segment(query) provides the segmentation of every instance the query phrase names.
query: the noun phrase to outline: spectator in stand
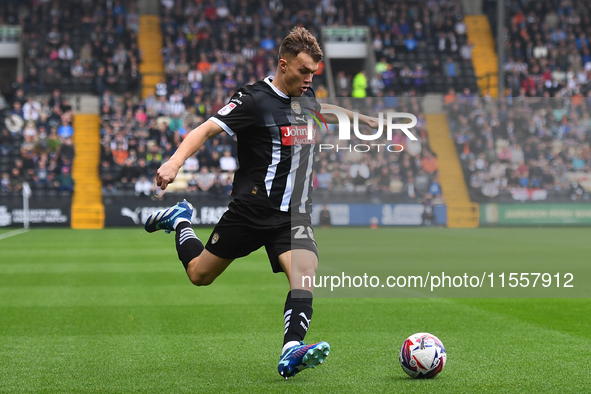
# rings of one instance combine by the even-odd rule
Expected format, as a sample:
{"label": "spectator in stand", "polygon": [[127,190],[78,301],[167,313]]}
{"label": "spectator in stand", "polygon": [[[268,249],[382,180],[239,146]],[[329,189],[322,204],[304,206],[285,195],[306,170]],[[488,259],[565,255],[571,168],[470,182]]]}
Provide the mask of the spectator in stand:
{"label": "spectator in stand", "polygon": [[70,167],[63,167],[61,173],[56,177],[55,184],[59,192],[60,191],[65,191],[71,193],[73,192],[74,185],[74,181],[70,173]]}
{"label": "spectator in stand", "polygon": [[0,181],[0,193],[5,194],[12,192],[12,185],[10,175],[10,174],[5,172],[1,174]]}
{"label": "spectator in stand", "polygon": [[197,184],[198,190],[203,192],[207,192],[213,185],[215,181],[216,177],[214,173],[209,172],[208,167],[202,167],[197,175]]}
{"label": "spectator in stand", "polygon": [[35,122],[39,119],[41,111],[41,105],[31,96],[29,96],[28,100],[23,106],[23,117],[26,121]]}
{"label": "spectator in stand", "polygon": [[435,218],[434,211],[434,205],[432,200],[432,196],[428,193],[426,193],[423,202],[424,210],[423,208],[422,219],[423,223],[421,224],[429,226],[433,224]]}
{"label": "spectator in stand", "polygon": [[219,167],[220,167],[222,171],[235,171],[237,168],[237,162],[235,158],[231,155],[231,151],[227,150],[225,150],[223,155],[224,156],[219,159]]}
{"label": "spectator in stand", "polygon": [[423,150],[422,167],[426,172],[430,174],[434,174],[437,171],[438,167],[438,163],[436,157],[428,150]]}
{"label": "spectator in stand", "polygon": [[22,189],[24,181],[24,178],[21,171],[16,167],[12,168],[12,169],[10,181],[10,189],[14,194],[18,194]]}
{"label": "spectator in stand", "polygon": [[73,129],[70,123],[63,117],[62,118],[62,122],[58,129],[58,135],[62,141],[62,142],[67,138],[69,138],[73,136]]}
{"label": "spectator in stand", "polygon": [[148,197],[154,194],[155,191],[154,182],[149,181],[146,175],[141,175],[137,181],[134,186],[136,196],[144,196]]}
{"label": "spectator in stand", "polygon": [[352,97],[362,98],[367,96],[367,91],[368,84],[366,75],[365,71],[361,71],[357,73],[353,79],[353,85]]}
{"label": "spectator in stand", "polygon": [[330,190],[332,187],[332,177],[326,166],[322,166],[319,173],[316,176],[317,183],[318,185],[317,187],[322,190]]}
{"label": "spectator in stand", "polygon": [[463,61],[467,62],[471,62],[472,60],[472,54],[474,46],[471,42],[468,42],[462,46],[460,50],[460,54],[462,58]]}
{"label": "spectator in stand", "polygon": [[0,111],[1,111],[8,107],[8,103],[6,99],[0,89]]}
{"label": "spectator in stand", "polygon": [[448,80],[452,81],[459,76],[459,73],[458,66],[453,60],[451,57],[447,57],[445,62],[443,65],[444,74],[448,79]]}
{"label": "spectator in stand", "polygon": [[442,191],[438,176],[436,175],[435,175],[429,187],[429,191],[428,191],[431,196],[440,196],[442,195]]}

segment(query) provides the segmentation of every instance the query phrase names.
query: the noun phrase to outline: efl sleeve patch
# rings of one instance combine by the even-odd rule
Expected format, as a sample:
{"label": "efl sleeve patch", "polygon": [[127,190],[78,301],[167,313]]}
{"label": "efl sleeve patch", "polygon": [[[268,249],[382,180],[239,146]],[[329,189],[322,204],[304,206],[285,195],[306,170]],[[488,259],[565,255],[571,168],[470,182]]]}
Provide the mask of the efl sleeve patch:
{"label": "efl sleeve patch", "polygon": [[218,114],[219,115],[224,116],[229,114],[237,105],[234,103],[230,103],[226,105],[217,112]]}
{"label": "efl sleeve patch", "polygon": [[[215,113],[213,114],[212,118],[217,119],[227,127],[223,129],[231,135],[235,133],[240,133],[244,130],[247,130],[254,126],[257,119],[257,107],[253,97],[249,94],[244,93],[241,89],[238,92],[234,94],[227,104]],[[226,128],[231,131],[230,133]]]}

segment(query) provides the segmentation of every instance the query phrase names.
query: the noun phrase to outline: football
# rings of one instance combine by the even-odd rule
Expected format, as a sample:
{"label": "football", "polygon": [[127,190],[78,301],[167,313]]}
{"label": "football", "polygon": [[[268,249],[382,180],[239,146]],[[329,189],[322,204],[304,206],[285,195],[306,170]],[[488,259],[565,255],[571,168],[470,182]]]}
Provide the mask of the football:
{"label": "football", "polygon": [[445,366],[447,356],[443,343],[434,335],[427,333],[417,333],[408,337],[404,342],[401,347],[399,355],[399,361],[402,368],[406,374],[413,378],[432,378],[439,374]]}

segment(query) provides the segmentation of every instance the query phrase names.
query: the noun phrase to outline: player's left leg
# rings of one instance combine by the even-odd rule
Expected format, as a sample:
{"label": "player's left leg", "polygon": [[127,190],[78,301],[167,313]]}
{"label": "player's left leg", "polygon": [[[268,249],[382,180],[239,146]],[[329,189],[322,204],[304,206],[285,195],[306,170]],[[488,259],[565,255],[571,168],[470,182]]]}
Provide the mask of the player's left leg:
{"label": "player's left leg", "polygon": [[181,261],[191,282],[198,286],[210,285],[229,265],[233,260],[233,258],[223,258],[216,255],[205,249],[203,243],[196,235],[191,226],[191,220],[193,212],[193,206],[185,200],[178,203],[172,207],[155,212],[149,216],[145,224],[145,230],[151,233],[160,230],[164,230],[168,233],[175,231],[175,242],[179,260]]}
{"label": "player's left leg", "polygon": [[329,343],[323,342],[309,345],[305,345],[303,341],[310,325],[313,311],[312,305],[313,295],[313,280],[318,264],[318,257],[314,251],[302,249],[296,249],[282,253],[278,259],[281,266],[286,274],[290,284],[290,291],[287,297],[284,310],[284,317],[285,327],[282,354],[278,367],[279,373],[286,379],[307,368],[313,368],[322,363],[330,351]]}
{"label": "player's left leg", "polygon": [[166,233],[175,232],[175,242],[178,256],[186,271],[190,262],[202,254],[204,250],[204,246],[202,242],[196,235],[191,226],[191,221],[193,213],[193,206],[185,200],[171,207],[160,210],[151,214],[146,221],[144,227],[147,232],[152,233],[164,229]]}
{"label": "player's left leg", "polygon": [[224,272],[227,267],[231,264],[234,259],[225,259],[217,256],[205,248],[201,254],[193,258],[189,263],[186,269],[187,274],[189,278],[194,285],[201,286],[209,285],[220,275]]}

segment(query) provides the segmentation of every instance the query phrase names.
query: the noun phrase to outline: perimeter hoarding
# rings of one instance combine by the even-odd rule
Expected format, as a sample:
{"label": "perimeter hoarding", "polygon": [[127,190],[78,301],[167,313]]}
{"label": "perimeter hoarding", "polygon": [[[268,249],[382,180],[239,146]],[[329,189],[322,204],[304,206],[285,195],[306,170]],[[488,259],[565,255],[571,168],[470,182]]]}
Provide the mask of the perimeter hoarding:
{"label": "perimeter hoarding", "polygon": [[576,203],[550,204],[537,204],[480,204],[480,224],[486,226],[496,225],[503,226],[551,225],[586,225],[591,226],[591,204]]}

